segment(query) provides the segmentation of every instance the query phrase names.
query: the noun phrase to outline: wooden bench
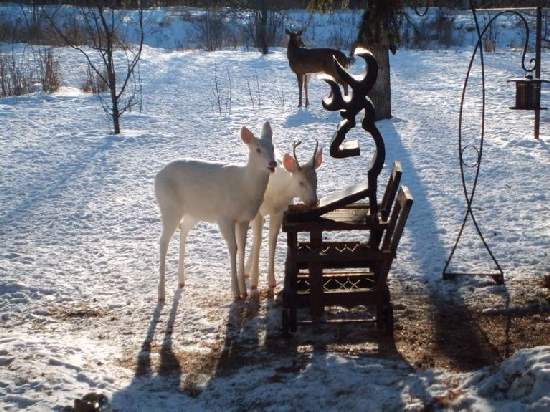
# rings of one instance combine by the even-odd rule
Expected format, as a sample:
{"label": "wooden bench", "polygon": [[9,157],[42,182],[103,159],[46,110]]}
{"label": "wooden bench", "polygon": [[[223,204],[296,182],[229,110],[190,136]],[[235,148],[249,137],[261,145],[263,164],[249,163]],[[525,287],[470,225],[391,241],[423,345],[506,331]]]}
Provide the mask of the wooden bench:
{"label": "wooden bench", "polygon": [[[393,332],[393,315],[387,283],[387,279],[413,200],[408,188],[403,187],[397,192],[402,172],[399,162],[395,162],[384,195],[375,215],[370,214],[369,205],[364,203],[353,203],[331,211],[321,216],[309,214],[299,207],[288,209],[283,222],[283,231],[287,232],[287,258],[285,266],[285,273],[283,297],[283,332],[288,333],[297,329],[297,308],[309,307],[313,323],[319,321],[326,306],[344,306],[348,307],[360,305],[376,307],[375,319],[378,327],[388,333]],[[323,241],[323,232],[362,231],[370,235],[363,241]],[[309,233],[309,242],[298,241],[299,232]]]}

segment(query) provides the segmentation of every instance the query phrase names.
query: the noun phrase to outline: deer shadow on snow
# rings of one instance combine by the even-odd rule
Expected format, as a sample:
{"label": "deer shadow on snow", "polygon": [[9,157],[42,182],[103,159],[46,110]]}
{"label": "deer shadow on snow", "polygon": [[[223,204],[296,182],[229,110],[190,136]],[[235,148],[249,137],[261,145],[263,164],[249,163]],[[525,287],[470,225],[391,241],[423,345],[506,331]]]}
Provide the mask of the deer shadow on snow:
{"label": "deer shadow on snow", "polygon": [[[401,359],[392,337],[380,338],[375,327],[369,324],[321,325],[317,327],[301,327],[293,338],[286,338],[282,335],[280,302],[264,292],[251,296],[248,300],[231,303],[227,314],[222,345],[212,357],[213,361],[204,371],[191,370],[176,350],[173,335],[174,328],[183,326],[175,324],[182,294],[179,289],[169,307],[156,305],[152,312],[149,324],[135,358],[134,377],[129,385],[112,395],[113,408],[126,411],[151,410],[225,409],[229,410],[260,409],[282,407],[302,408],[304,399],[311,404],[329,404],[332,398],[354,396],[358,403],[376,399],[377,403],[389,398],[398,411],[405,406],[401,398],[404,386],[399,383],[392,389],[392,382],[401,379],[392,377],[395,360],[399,362],[402,373],[409,377],[413,372],[413,368]],[[423,398],[428,397],[424,383],[419,379],[414,379],[415,394]],[[210,376],[201,384],[187,378],[200,372],[209,372]],[[383,379],[391,390],[380,393],[376,379]],[[325,394],[317,399],[315,393],[326,386],[329,381]],[[433,373],[425,372],[429,379]]]}
{"label": "deer shadow on snow", "polygon": [[[142,410],[148,407],[155,409],[161,407],[163,399],[169,399],[169,393],[178,394],[182,373],[182,366],[173,348],[173,333],[178,310],[183,290],[179,289],[174,293],[172,305],[168,310],[168,316],[166,322],[162,322],[162,318],[165,314],[164,305],[156,304],[150,318],[149,324],[142,342],[134,360],[134,377],[128,386],[114,393],[112,397],[112,403],[115,409],[127,411]],[[165,327],[162,332],[162,340],[158,346],[155,342],[155,334],[160,325]],[[147,396],[143,395],[152,390],[158,391],[160,387],[164,393]]]}
{"label": "deer shadow on snow", "polygon": [[[281,303],[263,292],[246,301],[232,304],[229,312],[224,343],[215,372],[200,397],[206,399],[216,399],[223,396],[228,402],[224,406],[230,409],[245,410],[282,409],[311,410],[313,406],[346,405],[346,398],[353,398],[352,405],[367,404],[380,405],[390,401],[395,410],[402,410],[405,405],[401,398],[406,385],[399,383],[405,375],[413,385],[415,393],[423,399],[430,398],[422,379],[410,378],[414,371],[399,355],[392,337],[381,337],[376,327],[369,323],[320,324],[316,326],[300,326],[296,334],[290,337],[283,336],[281,328]],[[401,375],[394,374],[395,364],[399,364]],[[423,372],[430,379],[433,372]],[[381,392],[379,384],[388,386]]]}

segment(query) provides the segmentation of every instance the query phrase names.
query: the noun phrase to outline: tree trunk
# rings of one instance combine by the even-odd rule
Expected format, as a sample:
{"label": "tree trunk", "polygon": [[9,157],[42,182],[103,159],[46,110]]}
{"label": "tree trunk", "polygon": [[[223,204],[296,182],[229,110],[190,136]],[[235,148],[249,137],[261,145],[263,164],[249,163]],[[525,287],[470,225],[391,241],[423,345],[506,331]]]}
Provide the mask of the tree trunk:
{"label": "tree trunk", "polygon": [[112,111],[112,115],[114,130],[114,134],[119,134],[121,130],[120,129],[120,113],[118,105],[118,98],[116,95],[116,88],[112,88],[114,89],[111,89]]}
{"label": "tree trunk", "polygon": [[109,85],[111,100],[112,107],[111,108],[111,113],[113,121],[114,134],[120,134],[120,113],[119,109],[118,104],[119,97],[117,96],[116,83],[116,76],[112,54],[112,48],[107,53],[108,63],[107,68]]}
{"label": "tree trunk", "polygon": [[256,13],[256,46],[263,55],[268,53],[267,31],[268,13],[266,2],[265,0],[260,0],[259,5],[259,9]]}
{"label": "tree trunk", "polygon": [[368,95],[371,99],[375,107],[375,120],[388,119],[392,117],[391,108],[391,88],[390,69],[388,48],[382,47],[378,47],[370,47],[370,50],[373,54],[379,66],[378,76],[375,84]]}
{"label": "tree trunk", "polygon": [[120,114],[118,108],[118,101],[115,100],[113,103],[113,114],[112,112],[114,130],[114,134],[120,134],[121,131],[120,126]]}
{"label": "tree trunk", "polygon": [[376,59],[379,66],[379,70],[377,80],[369,95],[373,102],[375,107],[375,120],[391,118],[391,94],[390,69],[388,49],[395,53],[399,42],[399,34],[395,14],[401,5],[401,0],[370,0],[362,19],[358,34],[356,45],[370,50]]}

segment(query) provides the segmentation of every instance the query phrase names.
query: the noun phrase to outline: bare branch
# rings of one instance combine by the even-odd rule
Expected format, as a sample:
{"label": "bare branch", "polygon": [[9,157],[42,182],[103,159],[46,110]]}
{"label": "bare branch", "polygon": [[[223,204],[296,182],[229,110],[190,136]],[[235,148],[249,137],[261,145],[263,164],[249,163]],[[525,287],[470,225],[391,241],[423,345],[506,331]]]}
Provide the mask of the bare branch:
{"label": "bare branch", "polygon": [[60,36],[67,46],[80,52],[86,59],[88,64],[96,73],[102,80],[106,81],[101,72],[92,61],[87,53],[79,46],[73,43],[57,25],[51,16],[47,12],[43,12],[56,33]]}
{"label": "bare branch", "polygon": [[120,92],[118,95],[120,97],[125,90],[132,73],[133,73],[136,66],[140,60],[143,47],[144,36],[143,23],[143,10],[144,9],[140,8],[139,13],[139,18],[140,38],[138,50],[134,56],[133,60],[130,64],[128,68],[127,75],[123,82]]}

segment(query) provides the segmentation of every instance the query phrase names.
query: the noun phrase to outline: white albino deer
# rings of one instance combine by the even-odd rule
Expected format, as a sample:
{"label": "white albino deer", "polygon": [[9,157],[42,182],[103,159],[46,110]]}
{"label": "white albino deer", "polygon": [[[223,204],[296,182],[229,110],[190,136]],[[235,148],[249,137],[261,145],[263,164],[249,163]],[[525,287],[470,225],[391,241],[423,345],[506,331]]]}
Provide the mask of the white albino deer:
{"label": "white albino deer", "polygon": [[294,144],[293,150],[294,158],[288,154],[283,155],[282,166],[277,167],[274,174],[270,176],[269,183],[265,193],[263,202],[258,213],[252,222],[253,230],[253,247],[247,261],[246,271],[250,277],[250,286],[252,290],[257,289],[259,273],[259,256],[262,239],[262,229],[265,216],[270,215],[269,236],[268,283],[270,289],[275,288],[276,284],[274,273],[274,258],[278,235],[282,222],[284,213],[295,197],[299,198],[302,202],[309,206],[317,205],[317,175],[316,171],[322,163],[322,150],[318,150],[318,141],[311,160],[304,165],[300,165],[296,156],[296,148],[301,142]]}
{"label": "white albino deer", "polygon": [[[180,253],[178,269],[179,288],[185,284],[184,269],[185,241],[188,233],[197,221],[203,221],[217,223],[229,249],[231,269],[231,285],[234,299],[246,297],[246,288],[244,280],[244,251],[247,231],[250,223],[259,210],[268,182],[270,173],[274,172],[276,165],[272,140],[272,132],[269,122],[264,122],[261,139],[256,138],[245,126],[241,128],[241,139],[249,148],[248,163],[242,166],[230,165],[193,160],[180,160],[169,163],[155,176],[155,193],[160,210],[162,222],[162,233],[160,239],[160,277],[158,291],[159,302],[165,302],[165,259],[170,240],[179,223],[180,229]],[[239,265],[237,278],[237,249],[239,253]]]}
{"label": "white albino deer", "polygon": [[287,49],[287,56],[290,68],[297,76],[299,91],[299,103],[298,107],[302,107],[302,86],[304,87],[305,95],[305,106],[309,106],[308,93],[308,74],[319,73],[323,73],[331,76],[344,87],[344,92],[347,96],[348,85],[338,74],[334,60],[335,58],[345,69],[349,66],[350,60],[346,55],[337,49],[327,48],[306,48],[301,38],[302,30],[296,31],[291,31],[287,29],[285,31],[289,38]]}

